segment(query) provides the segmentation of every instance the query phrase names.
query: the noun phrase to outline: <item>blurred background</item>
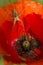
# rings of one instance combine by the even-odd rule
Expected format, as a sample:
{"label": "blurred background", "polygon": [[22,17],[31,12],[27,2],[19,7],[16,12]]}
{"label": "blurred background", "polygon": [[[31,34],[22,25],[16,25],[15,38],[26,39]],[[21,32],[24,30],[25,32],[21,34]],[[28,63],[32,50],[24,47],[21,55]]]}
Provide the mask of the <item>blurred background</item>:
{"label": "blurred background", "polygon": [[[0,7],[1,7],[11,2],[17,2],[19,0],[0,0]],[[43,0],[33,0],[40,3],[43,5]]]}

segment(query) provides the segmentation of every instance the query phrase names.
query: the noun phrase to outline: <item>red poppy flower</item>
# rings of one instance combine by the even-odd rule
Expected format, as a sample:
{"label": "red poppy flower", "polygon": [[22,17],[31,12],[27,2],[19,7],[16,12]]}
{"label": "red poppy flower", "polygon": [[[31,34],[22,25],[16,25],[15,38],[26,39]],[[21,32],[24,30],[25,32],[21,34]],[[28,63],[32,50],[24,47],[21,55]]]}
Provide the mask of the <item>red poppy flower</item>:
{"label": "red poppy flower", "polygon": [[[15,20],[10,20],[12,21],[5,20],[1,27],[0,28],[0,40],[1,46],[3,49],[8,55],[4,56],[5,59],[5,57],[10,61],[11,61],[15,63],[22,63],[20,62],[25,63],[23,62],[27,63],[36,61],[40,59],[42,59],[43,55],[43,19],[42,19],[40,14],[33,13],[29,14],[28,12],[28,15],[26,11],[25,14],[22,19],[22,22],[20,19],[19,21],[17,17],[16,24],[15,22],[14,24]],[[38,43],[34,45],[33,43]]]}
{"label": "red poppy flower", "polygon": [[[38,54],[38,52],[42,52],[43,53],[41,49],[43,49],[42,45],[43,45],[43,19],[41,19],[41,16],[37,14],[32,13],[32,14],[29,14],[23,18],[23,23],[24,23],[24,25],[21,25],[21,22],[19,21],[16,22],[16,24],[13,26],[13,28],[12,28],[12,23],[7,21],[3,23],[2,28],[1,28],[0,36],[1,36],[1,44],[4,50],[9,54],[10,54],[10,56],[7,56],[9,58],[9,60],[11,60],[12,62],[16,62],[16,63],[22,62],[22,61],[28,62],[33,60],[30,60],[26,58],[26,59],[23,58],[22,60],[19,59],[19,54],[17,53],[17,50],[15,46],[16,43],[15,40],[19,39],[19,37],[20,37],[25,34],[24,33],[26,33],[26,35],[30,34],[31,35],[36,38],[35,39],[39,40],[41,45],[41,47],[40,50],[38,50],[38,52],[36,52]],[[39,54],[41,57],[42,55],[40,55],[40,53]],[[13,30],[11,31],[11,29]],[[23,26],[25,26],[23,27]],[[2,41],[2,40],[4,40]],[[14,59],[16,59],[14,60]],[[27,36],[26,37],[27,37]],[[15,43],[15,44],[14,44]],[[14,45],[13,44],[14,44]],[[36,50],[37,51],[37,50]],[[41,51],[40,50],[41,50]],[[22,56],[21,57],[22,57]],[[34,60],[33,61],[34,61]]]}

